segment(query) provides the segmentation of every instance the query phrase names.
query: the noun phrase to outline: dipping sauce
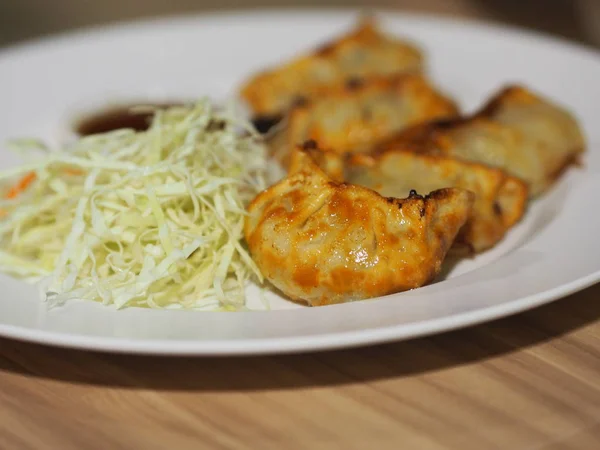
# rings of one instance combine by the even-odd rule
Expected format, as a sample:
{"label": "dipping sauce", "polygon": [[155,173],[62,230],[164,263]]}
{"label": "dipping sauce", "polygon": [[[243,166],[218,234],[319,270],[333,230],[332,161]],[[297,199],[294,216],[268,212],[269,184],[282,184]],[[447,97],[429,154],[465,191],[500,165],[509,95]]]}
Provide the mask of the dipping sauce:
{"label": "dipping sauce", "polygon": [[112,131],[125,128],[143,131],[149,128],[154,112],[147,109],[141,110],[140,106],[144,107],[164,109],[173,106],[180,106],[182,103],[154,104],[146,104],[140,103],[138,104],[123,105],[103,110],[99,112],[89,115],[78,121],[75,125],[75,131],[81,136],[85,136]]}

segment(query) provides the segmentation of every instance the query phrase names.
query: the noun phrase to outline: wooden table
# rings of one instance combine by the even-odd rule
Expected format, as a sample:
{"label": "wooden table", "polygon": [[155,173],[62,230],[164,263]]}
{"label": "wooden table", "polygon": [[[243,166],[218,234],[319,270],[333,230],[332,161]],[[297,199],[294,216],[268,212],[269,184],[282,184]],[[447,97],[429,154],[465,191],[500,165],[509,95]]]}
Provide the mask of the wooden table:
{"label": "wooden table", "polygon": [[560,301],[520,315],[471,328],[424,339],[360,349],[303,355],[228,359],[159,358],[102,354],[52,348],[0,339],[0,449],[271,449],[295,448],[384,449],[525,449],[529,450],[600,449],[600,284]]}
{"label": "wooden table", "polygon": [[[247,448],[432,449],[587,450],[600,449],[600,284],[553,304],[507,319],[434,337],[368,348],[306,355],[224,359],[159,358],[111,355],[50,348],[0,339],[0,449],[194,449]],[[118,0],[95,2],[25,0],[21,2],[0,2],[0,41],[7,42],[45,32],[137,14],[131,3]],[[423,0],[402,3],[417,9],[521,22],[585,41],[589,37],[578,26],[568,2],[525,2],[530,6],[517,10],[523,2],[500,0],[487,11],[482,0],[462,1]],[[142,9],[148,14],[165,12],[167,3],[180,12],[195,9],[199,2],[147,0]],[[543,21],[535,8],[530,3],[544,7]],[[386,0],[378,3],[389,6],[397,2]],[[216,0],[201,3],[209,8]]]}

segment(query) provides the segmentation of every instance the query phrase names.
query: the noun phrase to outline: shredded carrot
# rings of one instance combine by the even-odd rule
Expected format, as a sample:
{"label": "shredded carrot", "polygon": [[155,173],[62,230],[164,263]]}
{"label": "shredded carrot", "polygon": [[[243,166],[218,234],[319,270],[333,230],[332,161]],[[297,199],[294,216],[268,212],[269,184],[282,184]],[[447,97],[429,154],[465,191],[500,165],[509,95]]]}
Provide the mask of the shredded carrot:
{"label": "shredded carrot", "polygon": [[11,188],[8,192],[5,197],[7,199],[12,199],[16,198],[19,194],[29,187],[32,182],[37,178],[35,172],[30,172],[21,178],[18,183],[11,187]]}
{"label": "shredded carrot", "polygon": [[[12,199],[16,198],[19,194],[25,190],[35,181],[37,177],[35,172],[29,172],[20,179],[19,182],[12,186],[5,196],[6,199]],[[65,174],[70,175],[81,175],[84,173],[82,170],[75,168],[65,168],[64,170]],[[0,210],[0,217],[6,214],[6,211]]]}
{"label": "shredded carrot", "polygon": [[75,168],[65,168],[64,171],[66,174],[71,175],[82,175],[84,172],[82,170]]}

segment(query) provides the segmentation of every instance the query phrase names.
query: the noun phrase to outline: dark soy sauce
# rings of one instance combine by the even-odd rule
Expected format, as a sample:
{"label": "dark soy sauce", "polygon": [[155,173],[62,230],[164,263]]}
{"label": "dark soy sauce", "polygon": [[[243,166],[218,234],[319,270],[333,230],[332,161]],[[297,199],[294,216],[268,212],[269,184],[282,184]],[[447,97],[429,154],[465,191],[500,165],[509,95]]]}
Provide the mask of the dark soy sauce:
{"label": "dark soy sauce", "polygon": [[[154,112],[146,109],[141,110],[137,107],[141,104],[134,104],[130,105],[124,105],[99,111],[99,112],[91,114],[78,121],[75,126],[75,131],[81,136],[85,136],[112,131],[125,128],[139,131],[143,131],[149,128]],[[180,104],[171,103],[169,104],[141,105],[164,109],[173,106],[179,106]]]}

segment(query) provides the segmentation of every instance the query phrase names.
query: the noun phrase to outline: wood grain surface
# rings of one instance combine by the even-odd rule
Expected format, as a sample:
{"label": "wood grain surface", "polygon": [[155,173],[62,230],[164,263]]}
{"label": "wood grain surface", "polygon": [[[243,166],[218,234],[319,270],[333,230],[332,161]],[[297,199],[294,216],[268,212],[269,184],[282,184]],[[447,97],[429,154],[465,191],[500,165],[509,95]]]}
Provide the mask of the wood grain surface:
{"label": "wood grain surface", "polygon": [[[0,339],[0,449],[175,449],[430,449],[589,450],[600,449],[600,284],[560,301],[517,316],[455,332],[412,341],[352,350],[301,355],[252,358],[163,358],[117,355],[65,350]],[[247,7],[254,2],[205,0],[135,1],[24,0],[0,2],[0,44],[91,23],[165,13],[209,9],[218,5]],[[438,0],[404,1],[383,0],[377,4],[504,21],[551,31],[582,41],[591,42],[594,28],[572,1],[530,1]],[[312,4],[339,4],[345,2],[317,2]]]}
{"label": "wood grain surface", "polygon": [[561,35],[579,41],[600,45],[600,11],[597,0],[301,0],[100,0],[2,0],[0,4],[0,44],[31,38],[81,27],[116,21],[153,17],[168,14],[192,14],[223,10],[292,7],[353,7],[367,10],[376,7],[391,8],[405,11],[489,20],[506,23]]}
{"label": "wood grain surface", "polygon": [[517,316],[455,332],[411,341],[351,350],[287,356],[244,358],[164,358],[104,354],[52,348],[0,339],[0,449],[229,449],[330,448],[351,449],[374,448],[415,449],[600,449],[600,285],[559,301]]}

